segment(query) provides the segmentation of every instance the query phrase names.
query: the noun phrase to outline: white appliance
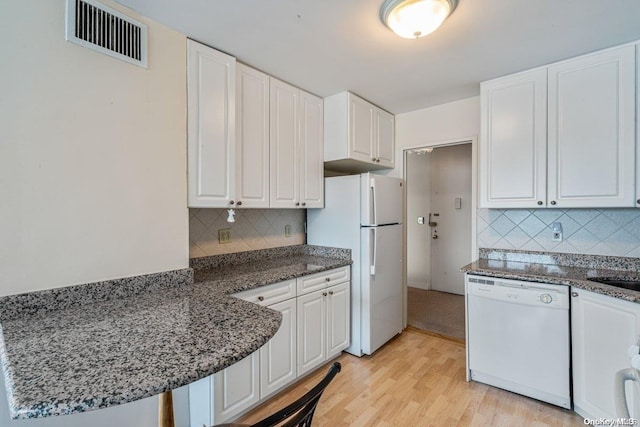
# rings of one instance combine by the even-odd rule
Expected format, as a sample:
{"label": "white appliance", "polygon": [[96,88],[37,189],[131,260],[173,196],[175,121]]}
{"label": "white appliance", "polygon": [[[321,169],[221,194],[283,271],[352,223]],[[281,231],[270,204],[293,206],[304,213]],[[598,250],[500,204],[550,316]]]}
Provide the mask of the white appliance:
{"label": "white appliance", "polygon": [[528,282],[471,275],[467,275],[465,280],[467,291],[467,328],[468,374],[471,379],[566,408],[571,408],[570,380],[570,344],[569,291],[568,286]]}
{"label": "white appliance", "polygon": [[325,209],[307,209],[307,244],[346,248],[352,249],[351,316],[351,345],[346,351],[357,356],[373,353],[391,338],[402,331],[402,202],[403,180],[367,173],[358,175],[325,178]]}
{"label": "white appliance", "polygon": [[636,408],[640,407],[638,400],[638,396],[640,396],[640,390],[637,388],[640,383],[640,344],[629,346],[628,353],[631,367],[617,371],[615,375],[614,384],[614,399],[616,411],[616,416],[628,419],[635,415],[630,407],[629,402],[631,402],[631,407]]}

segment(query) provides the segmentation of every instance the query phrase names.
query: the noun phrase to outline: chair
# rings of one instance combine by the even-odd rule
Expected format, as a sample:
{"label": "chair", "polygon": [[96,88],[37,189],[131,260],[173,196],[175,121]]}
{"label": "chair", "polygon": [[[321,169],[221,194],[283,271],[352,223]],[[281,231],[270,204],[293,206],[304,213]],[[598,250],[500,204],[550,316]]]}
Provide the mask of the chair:
{"label": "chair", "polygon": [[334,362],[323,380],[303,396],[286,407],[254,424],[220,424],[213,427],[272,427],[276,426],[285,427],[307,427],[311,426],[313,416],[318,403],[325,389],[335,376],[341,369],[341,364],[338,362]]}

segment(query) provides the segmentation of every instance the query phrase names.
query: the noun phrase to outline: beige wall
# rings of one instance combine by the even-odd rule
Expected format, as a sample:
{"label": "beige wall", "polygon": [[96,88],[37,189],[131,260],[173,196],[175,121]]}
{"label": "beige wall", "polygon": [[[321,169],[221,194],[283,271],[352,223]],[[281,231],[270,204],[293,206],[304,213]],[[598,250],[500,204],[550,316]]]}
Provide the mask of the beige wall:
{"label": "beige wall", "polygon": [[[189,209],[189,250],[191,258],[246,251],[303,244],[305,240],[304,224],[306,211],[301,209],[237,209],[234,223],[227,222],[227,209]],[[218,240],[218,229],[231,228],[232,242],[221,244]],[[285,225],[291,225],[291,236],[285,237]]]}
{"label": "beige wall", "polygon": [[[188,267],[188,212],[186,206],[186,151],[185,36],[153,22],[142,20],[149,25],[149,69],[144,69],[65,41],[64,36],[65,0],[22,1],[8,0],[2,3],[0,14],[0,58],[0,236],[0,295],[5,295]],[[126,9],[108,0],[107,5],[120,10]]]}

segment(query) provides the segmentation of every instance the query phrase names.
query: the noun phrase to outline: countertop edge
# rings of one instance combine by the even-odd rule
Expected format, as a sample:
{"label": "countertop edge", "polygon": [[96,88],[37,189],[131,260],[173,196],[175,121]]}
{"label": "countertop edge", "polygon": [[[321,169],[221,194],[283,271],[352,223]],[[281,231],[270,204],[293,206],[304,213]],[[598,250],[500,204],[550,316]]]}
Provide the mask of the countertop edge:
{"label": "countertop edge", "polygon": [[[269,322],[275,322],[269,333],[259,336],[249,342],[233,357],[225,358],[218,363],[213,364],[203,371],[192,371],[177,377],[169,378],[156,386],[135,390],[128,389],[122,394],[99,396],[85,396],[78,399],[56,400],[55,398],[25,405],[20,405],[16,395],[14,376],[11,360],[7,351],[5,341],[5,334],[0,320],[0,361],[5,382],[10,414],[12,419],[28,419],[59,415],[67,415],[95,410],[123,404],[150,397],[187,385],[207,377],[228,367],[256,351],[277,333],[282,321],[282,313],[247,301],[243,302],[256,307],[267,315]],[[344,258],[336,258],[319,255],[314,256],[330,260],[327,265],[315,266],[313,270],[286,274],[279,276],[270,277],[266,280],[251,281],[229,284],[225,278],[205,281],[195,282],[186,286],[212,286],[212,292],[219,293],[221,299],[231,298],[236,299],[233,294],[283,281],[299,278],[351,265],[353,260]],[[40,313],[32,310],[25,310],[30,315],[36,315]],[[185,270],[192,274],[191,279],[195,272],[190,268]],[[277,323],[270,315],[278,315]],[[64,310],[69,307],[64,307],[51,311]],[[129,297],[137,297],[140,295],[132,295]],[[2,319],[7,321],[12,319]]]}

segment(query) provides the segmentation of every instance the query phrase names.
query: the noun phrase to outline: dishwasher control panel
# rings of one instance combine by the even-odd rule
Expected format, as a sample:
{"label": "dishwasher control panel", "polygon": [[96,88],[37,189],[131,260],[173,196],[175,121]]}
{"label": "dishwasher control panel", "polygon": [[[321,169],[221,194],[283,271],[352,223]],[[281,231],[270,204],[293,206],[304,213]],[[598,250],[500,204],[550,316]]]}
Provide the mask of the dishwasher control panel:
{"label": "dishwasher control panel", "polygon": [[509,279],[496,278],[468,275],[467,278],[467,294],[508,302],[516,302],[520,304],[545,306],[549,308],[568,309],[569,305],[569,287],[565,285],[559,285],[520,281]]}

